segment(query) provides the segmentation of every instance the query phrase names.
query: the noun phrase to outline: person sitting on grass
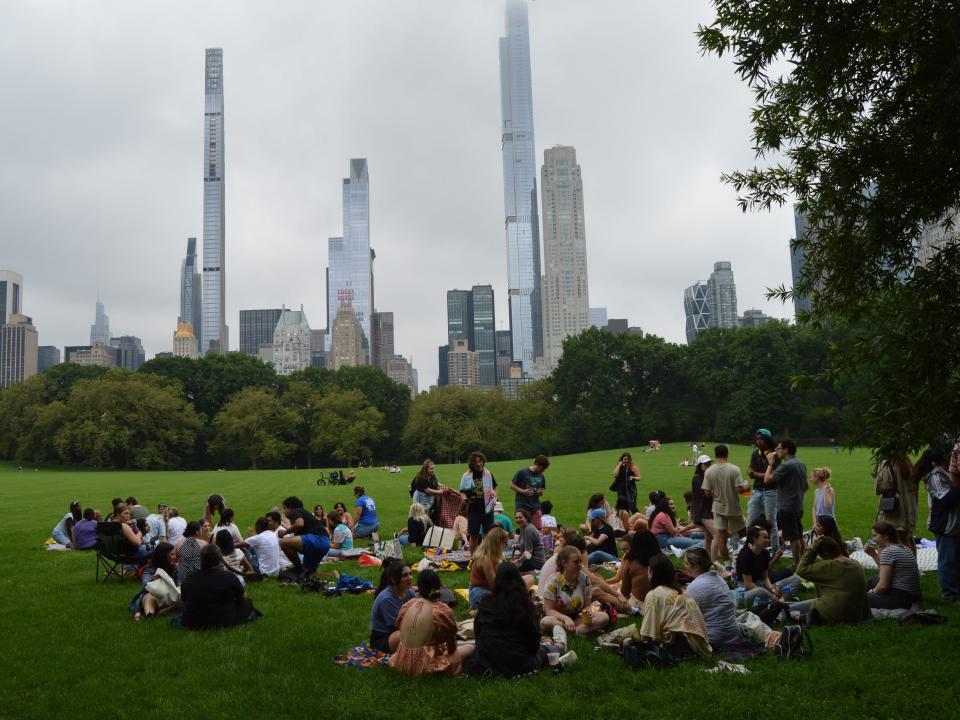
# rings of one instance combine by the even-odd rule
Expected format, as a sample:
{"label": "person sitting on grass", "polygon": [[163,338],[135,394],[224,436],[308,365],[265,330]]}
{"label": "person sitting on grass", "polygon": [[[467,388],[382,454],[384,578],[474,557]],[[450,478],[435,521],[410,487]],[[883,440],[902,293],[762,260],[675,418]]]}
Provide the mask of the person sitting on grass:
{"label": "person sitting on grass", "polygon": [[227,502],[223,496],[219,494],[212,494],[207,499],[204,505],[202,527],[210,527],[213,523],[214,513],[221,514],[228,507]]}
{"label": "person sitting on grass", "polygon": [[326,517],[326,512],[322,504],[316,504],[313,509],[313,513],[315,518],[324,522]]}
{"label": "person sitting on grass", "polygon": [[220,549],[224,559],[225,568],[239,577],[242,582],[259,580],[263,577],[256,571],[242,551],[235,545],[231,534],[228,530],[221,528],[214,537],[214,542]]}
{"label": "person sitting on grass", "polygon": [[609,603],[624,613],[628,610],[627,599],[620,593],[618,578],[613,578],[609,582],[602,576],[592,571],[589,567],[587,560],[587,546],[583,538],[574,530],[568,530],[558,536],[556,552],[544,563],[539,575],[538,589],[545,589],[547,582],[557,573],[556,564],[560,548],[567,546],[575,547],[581,554],[581,565],[592,585],[591,600]]}
{"label": "person sitting on grass", "polygon": [[484,537],[480,545],[473,554],[469,576],[469,589],[468,594],[470,607],[476,609],[482,598],[491,593],[494,586],[497,566],[504,560],[504,553],[507,543],[507,536],[506,531],[498,527],[493,527]]}
{"label": "person sitting on grass", "polygon": [[835,518],[829,515],[823,515],[815,517],[814,538],[823,536],[830,537],[836,541],[843,556],[849,557],[849,552],[846,541],[842,537],[839,531]]}
{"label": "person sitting on grass", "polygon": [[412,587],[412,571],[399,559],[389,559],[384,561],[378,586],[376,590],[371,615],[371,633],[369,643],[372,648],[385,653],[393,653],[400,643],[400,633],[395,629],[400,610],[405,603],[417,597]]}
{"label": "person sitting on grass", "polygon": [[517,527],[517,548],[521,554],[517,562],[519,570],[523,572],[529,572],[540,570],[543,566],[546,558],[539,530],[532,524],[532,516],[529,510],[520,509],[514,514]]}
{"label": "person sitting on grass", "polygon": [[441,601],[441,582],[438,574],[434,570],[426,569],[418,573],[419,597],[408,601],[400,609],[396,623],[399,634],[399,643],[389,662],[389,667],[413,677],[430,674],[454,676],[461,673],[463,661],[473,652],[474,645],[457,645],[457,623],[452,610]]}
{"label": "person sitting on grass", "polygon": [[494,524],[503,528],[511,539],[514,538],[515,528],[513,521],[508,516],[504,514],[504,505],[498,500],[494,505]]}
{"label": "person sitting on grass", "polygon": [[239,545],[243,542],[243,538],[239,528],[235,522],[235,511],[231,508],[224,508],[221,513],[218,521],[211,531],[213,537],[222,530],[228,530],[235,545]]}
{"label": "person sitting on grass", "polygon": [[157,544],[150,562],[144,570],[142,577],[142,584],[140,592],[134,597],[129,606],[130,611],[134,614],[134,619],[138,621],[142,618],[150,619],[159,614],[164,614],[181,609],[180,601],[160,606],[159,599],[147,590],[147,586],[157,575],[157,570],[163,570],[176,586],[178,581],[176,549],[170,543],[163,541]]}
{"label": "person sitting on grass", "polygon": [[341,502],[337,502],[334,506],[334,512],[340,515],[341,521],[344,524],[353,532],[354,522],[352,515],[347,511],[345,504]]}
{"label": "person sitting on grass", "polygon": [[[329,550],[330,540],[325,524],[317,519],[305,509],[301,500],[294,495],[283,500],[283,512],[290,522],[290,529],[281,528],[279,532],[281,539],[281,549],[296,569],[308,575],[315,574],[321,562]],[[298,553],[302,553],[303,558],[302,564]]]}
{"label": "person sitting on grass", "polygon": [[695,540],[682,534],[682,533],[691,529],[690,525],[679,526],[675,511],[675,504],[668,496],[661,497],[652,517],[650,527],[662,549],[672,546],[682,549],[703,545],[702,540]]}
{"label": "person sitting on grass", "polygon": [[96,511],[92,508],[86,508],[83,513],[82,520],[74,524],[73,531],[73,549],[80,550],[88,550],[95,549],[97,545],[97,528]]}
{"label": "person sitting on grass", "polygon": [[630,537],[629,551],[625,554],[619,572],[612,580],[620,582],[620,592],[626,599],[629,608],[642,611],[644,601],[650,589],[649,580],[649,569],[650,559],[662,554],[659,544],[653,534],[648,530],[639,530]]}
{"label": "person sitting on grass", "polygon": [[183,532],[188,522],[180,516],[178,508],[174,507],[170,507],[168,511],[167,528],[167,542],[176,546],[183,536]]}
{"label": "person sitting on grass", "polygon": [[907,609],[922,600],[919,569],[916,558],[910,550],[900,543],[897,528],[889,522],[879,521],[872,527],[872,537],[877,546],[867,545],[864,550],[879,566],[879,574],[870,578],[867,584],[868,591],[867,595],[868,603],[871,608],[886,609]]}
{"label": "person sitting on grass", "polygon": [[[562,624],[558,624],[552,629],[553,644],[542,645],[536,610],[523,579],[515,565],[505,562],[497,567],[493,591],[480,602],[474,624],[476,642],[475,651],[466,662],[465,669],[466,674],[479,677],[489,674],[507,677],[514,677],[531,673],[546,665],[548,653],[565,653],[567,649],[567,636]],[[567,657],[568,662],[576,656]]]}
{"label": "person sitting on grass", "polygon": [[574,547],[565,545],[557,554],[557,572],[541,590],[545,614],[540,623],[541,632],[551,632],[556,625],[562,626],[567,633],[573,632],[580,635],[603,629],[609,622],[609,616],[601,611],[594,612],[591,606],[592,596],[592,584],[583,569],[581,552]]}
{"label": "person sitting on grass", "polygon": [[281,569],[280,559],[281,555],[279,540],[276,533],[270,530],[268,521],[266,517],[260,517],[255,521],[255,525],[249,537],[244,541],[243,546],[252,549],[256,564],[257,571],[263,576],[276,577]]}
{"label": "person sitting on grass", "polygon": [[406,533],[400,536],[402,544],[415,547],[422,545],[425,537],[432,524],[423,506],[415,502],[410,505],[406,528]]}
{"label": "person sitting on grass", "polygon": [[74,500],[69,506],[68,512],[63,516],[51,532],[51,535],[56,542],[63,545],[68,548],[73,548],[73,542],[72,531],[75,524],[82,520],[82,508],[79,500]]}
{"label": "person sitting on grass", "polygon": [[333,557],[338,557],[342,555],[344,551],[353,550],[353,539],[351,529],[344,521],[344,516],[334,510],[327,515],[328,527],[333,528],[328,556]]}
{"label": "person sitting on grass", "polygon": [[588,561],[591,566],[608,562],[614,562],[618,560],[616,539],[613,528],[608,524],[606,511],[601,508],[596,508],[587,515],[591,525],[591,534],[583,537],[589,549]]}
{"label": "person sitting on grass", "polygon": [[468,523],[468,500],[464,499],[461,503],[451,529],[454,533],[455,539],[459,539],[460,543],[460,548],[464,549],[469,547]]}
{"label": "person sitting on grass", "polygon": [[200,558],[203,547],[208,543],[200,537],[202,527],[199,521],[192,521],[187,524],[180,542],[176,545],[179,580],[182,584],[189,575],[200,569]]}
{"label": "person sitting on grass", "polygon": [[183,628],[200,629],[232,626],[252,621],[259,615],[250,599],[246,597],[243,586],[238,578],[223,567],[223,558],[218,545],[208,544],[201,549],[200,570],[192,573],[182,582],[181,593],[183,608],[181,620]]}
{"label": "person sitting on grass", "polygon": [[358,485],[353,488],[353,493],[356,499],[354,509],[354,520],[353,535],[355,539],[370,538],[379,531],[380,524],[374,500],[366,494],[364,486]]}
{"label": "person sitting on grass", "polygon": [[269,531],[273,533],[277,538],[280,549],[279,558],[279,567],[281,571],[293,567],[293,563],[289,559],[282,549],[280,542],[282,537],[281,530],[285,531],[289,525],[289,521],[286,517],[282,516],[280,511],[272,510],[266,513],[267,526]]}
{"label": "person sitting on grass", "polygon": [[676,580],[676,572],[670,560],[661,554],[650,559],[649,576],[651,589],[648,593],[644,603],[643,618],[639,631],[642,641],[660,644],[673,659],[679,660],[696,655],[709,655],[712,651],[708,638],[708,630],[702,614],[695,600],[681,589]]}
{"label": "person sitting on grass", "polygon": [[587,513],[585,522],[579,525],[579,530],[585,534],[590,534],[592,530],[591,512],[596,509],[601,509],[605,511],[607,518],[614,518],[617,516],[607,502],[604,493],[595,493],[588,499]]}
{"label": "person sitting on grass", "polygon": [[[745,592],[744,601],[748,607],[761,597],[765,602],[782,599],[782,591],[772,584],[769,574],[769,569],[774,562],[769,555],[770,538],[769,531],[762,526],[754,525],[747,530],[746,543],[736,558],[735,575],[738,582],[742,583]],[[778,559],[783,550],[779,550],[775,557]]]}
{"label": "person sitting on grass", "polygon": [[843,557],[836,541],[828,537],[819,537],[804,552],[796,569],[796,574],[815,585],[818,598],[790,604],[791,613],[797,613],[805,622],[823,624],[858,623],[871,617],[867,598],[865,578],[862,567],[854,560]]}
{"label": "person sitting on grass", "polygon": [[148,549],[143,539],[143,535],[138,526],[136,521],[131,516],[130,510],[124,502],[116,507],[116,517],[121,526],[121,533],[123,549],[123,554],[136,557],[148,557]]}

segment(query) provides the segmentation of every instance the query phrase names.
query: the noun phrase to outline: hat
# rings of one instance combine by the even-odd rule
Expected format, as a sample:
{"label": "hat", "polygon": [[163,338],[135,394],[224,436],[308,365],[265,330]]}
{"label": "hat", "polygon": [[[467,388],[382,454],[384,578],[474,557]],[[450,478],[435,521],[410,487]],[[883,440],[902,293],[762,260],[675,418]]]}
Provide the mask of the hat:
{"label": "hat", "polygon": [[503,512],[504,508],[502,502],[498,501],[494,503],[494,512]]}
{"label": "hat", "polygon": [[147,518],[150,513],[148,508],[142,505],[138,504],[133,506],[130,510],[131,517],[138,520]]}
{"label": "hat", "polygon": [[595,519],[606,519],[608,513],[602,508],[595,508],[588,513],[588,520],[592,521]]}
{"label": "hat", "polygon": [[760,435],[764,436],[768,440],[772,440],[772,434],[768,429],[764,428],[759,428],[755,433],[755,435]]}
{"label": "hat", "polygon": [[707,455],[703,454],[696,458],[695,464],[699,465],[705,463],[712,463],[712,459]]}
{"label": "hat", "polygon": [[551,516],[543,516],[541,524],[542,524],[542,528],[550,528],[557,529],[557,522],[555,517]]}

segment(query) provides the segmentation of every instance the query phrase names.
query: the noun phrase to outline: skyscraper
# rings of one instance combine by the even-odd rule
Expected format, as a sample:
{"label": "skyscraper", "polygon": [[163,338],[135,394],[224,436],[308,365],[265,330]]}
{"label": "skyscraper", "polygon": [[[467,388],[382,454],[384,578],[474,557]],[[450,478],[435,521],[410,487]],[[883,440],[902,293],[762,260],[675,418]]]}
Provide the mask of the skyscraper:
{"label": "skyscraper", "polygon": [[332,324],[332,330],[331,347],[327,359],[327,367],[334,370],[344,367],[360,366],[366,364],[366,356],[363,344],[363,330],[358,318],[352,307],[347,302],[340,305]]}
{"label": "skyscraper", "polygon": [[574,147],[557,146],[544,152],[544,162],[541,174],[544,246],[543,322],[545,367],[549,371],[555,369],[562,354],[562,343],[566,337],[579,334],[590,327],[583,193],[581,174]]}
{"label": "skyscraper", "polygon": [[5,324],[13,313],[22,313],[23,277],[18,273],[6,270],[0,270],[0,325]]}
{"label": "skyscraper", "polygon": [[527,6],[526,0],[506,0],[506,36],[499,39],[499,51],[502,122],[501,134],[504,181],[505,220],[508,274],[508,297],[513,358],[521,362],[525,373],[532,372],[534,359],[543,355],[543,339],[540,291],[541,273],[534,128]]}
{"label": "skyscraper", "polygon": [[449,354],[451,349],[449,344],[438,347],[438,376],[437,387],[443,387],[449,385],[448,362]]}
{"label": "skyscraper", "polygon": [[707,283],[697,282],[684,290],[684,308],[686,320],[686,339],[688,344],[692,343],[701,332],[711,326],[711,310]]}
{"label": "skyscraper", "polygon": [[174,335],[172,349],[172,356],[177,357],[184,357],[190,359],[197,359],[198,355],[198,343],[192,327],[191,323],[178,322],[177,330]]}
{"label": "skyscraper", "polygon": [[109,325],[109,318],[105,313],[104,304],[98,299],[96,303],[95,319],[95,323],[90,326],[90,346],[98,342],[108,346],[111,335]]}
{"label": "skyscraper", "polygon": [[302,306],[299,311],[284,309],[276,326],[273,339],[273,363],[274,369],[278,375],[288,375],[294,372],[303,370],[311,366],[311,331]]}
{"label": "skyscraper", "polygon": [[8,316],[5,323],[0,326],[0,388],[5,388],[17,383],[20,383],[37,373],[38,351],[38,336],[30,318],[16,311]]}
{"label": "skyscraper", "polygon": [[590,325],[595,328],[602,329],[607,325],[608,319],[608,311],[606,307],[591,307],[589,309]]}
{"label": "skyscraper", "polygon": [[510,330],[497,330],[495,333],[496,357],[497,383],[510,377],[510,370],[513,362],[512,357],[512,340]]}
{"label": "skyscraper", "polygon": [[[366,347],[364,364],[370,364],[371,326],[373,307],[372,253],[370,246],[369,215],[369,177],[366,159],[350,159],[350,177],[343,179],[343,238],[329,238],[328,248],[327,305],[328,326],[331,330],[342,303],[350,305],[362,330],[362,342]],[[333,342],[332,331],[329,342]]]}
{"label": "skyscraper", "polygon": [[126,335],[110,339],[110,346],[116,350],[116,367],[126,369],[132,372],[136,372],[145,361],[145,352],[142,346],[141,339],[135,336]]}
{"label": "skyscraper", "polygon": [[258,358],[261,345],[273,343],[275,329],[284,309],[254,309],[254,310],[239,310],[239,351]]}
{"label": "skyscraper", "polygon": [[738,318],[736,288],[731,263],[727,261],[714,262],[714,271],[708,279],[708,284],[711,312],[711,327],[728,328],[738,328]]}
{"label": "skyscraper", "polygon": [[195,336],[199,337],[202,323],[201,304],[201,275],[197,267],[196,238],[188,238],[186,255],[181,266],[180,299],[180,314],[177,322],[191,324]]}
{"label": "skyscraper", "polygon": [[204,194],[203,211],[203,257],[202,308],[200,354],[228,352],[228,331],[225,321],[225,214],[223,65],[222,48],[207,48],[206,53],[205,78],[204,156],[203,175]]}
{"label": "skyscraper", "polygon": [[[794,288],[799,284],[805,263],[805,249],[795,246],[792,242],[790,247],[791,253],[790,259],[791,265],[792,282]],[[808,231],[807,213],[800,212],[795,205],[794,209],[795,239],[801,239],[805,237]],[[811,311],[811,300],[809,295],[800,295],[793,298],[795,314]]]}
{"label": "skyscraper", "polygon": [[477,352],[479,359],[479,382],[481,386],[492,387],[497,384],[496,360],[495,325],[495,316],[494,293],[491,285],[474,285],[471,290],[473,349]]}
{"label": "skyscraper", "polygon": [[38,346],[38,357],[37,372],[42,372],[49,368],[61,364],[61,354],[59,348],[55,346]]}
{"label": "skyscraper", "polygon": [[452,350],[457,339],[462,339],[467,341],[469,349],[473,349],[474,345],[473,328],[473,304],[471,290],[447,290],[447,321],[448,343]]}
{"label": "skyscraper", "polygon": [[449,385],[466,388],[479,386],[479,354],[470,350],[465,339],[457,339],[448,354],[448,379]]}

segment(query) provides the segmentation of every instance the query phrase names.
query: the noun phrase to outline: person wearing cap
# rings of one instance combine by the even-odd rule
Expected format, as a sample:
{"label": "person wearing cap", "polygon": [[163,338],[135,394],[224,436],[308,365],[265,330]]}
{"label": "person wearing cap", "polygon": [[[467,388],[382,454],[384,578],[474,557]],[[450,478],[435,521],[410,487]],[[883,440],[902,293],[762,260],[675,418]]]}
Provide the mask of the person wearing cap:
{"label": "person wearing cap", "polygon": [[702,527],[704,535],[704,547],[709,550],[712,546],[716,535],[713,507],[713,497],[703,491],[704,475],[713,462],[709,455],[701,454],[696,459],[696,465],[691,484],[690,520],[692,524]]}
{"label": "person wearing cap", "polygon": [[[770,466],[769,454],[773,452],[775,445],[770,430],[761,427],[755,434],[755,449],[751,455],[748,474],[754,482],[747,510],[747,528],[752,527],[762,515],[771,525],[770,531],[771,547],[775,553],[779,546],[779,534],[777,522],[777,489],[771,478],[769,485],[765,480],[768,467]],[[773,455],[773,470],[780,464],[779,456]]]}
{"label": "person wearing cap", "polygon": [[594,508],[588,515],[591,525],[591,534],[584,538],[588,548],[588,563],[592,565],[608,562],[614,562],[618,560],[616,539],[612,527],[608,524],[606,511],[601,508]]}
{"label": "person wearing cap", "polygon": [[538,454],[530,466],[521,469],[517,471],[511,482],[511,488],[516,494],[516,511],[526,510],[530,513],[533,525],[540,531],[542,512],[539,499],[544,493],[546,486],[545,471],[550,465],[549,459],[544,454]]}
{"label": "person wearing cap", "polygon": [[504,507],[501,501],[496,501],[494,505],[494,525],[500,525],[508,534],[512,538],[514,535],[515,530],[513,521],[509,517],[504,514]]}
{"label": "person wearing cap", "polygon": [[713,561],[719,557],[729,561],[730,556],[727,541],[728,537],[735,537],[745,527],[743,513],[740,502],[738,492],[749,485],[743,477],[740,468],[728,462],[729,449],[726,445],[720,444],[715,447],[716,463],[711,465],[704,473],[702,487],[704,494],[712,498],[715,531],[713,547],[707,547]]}

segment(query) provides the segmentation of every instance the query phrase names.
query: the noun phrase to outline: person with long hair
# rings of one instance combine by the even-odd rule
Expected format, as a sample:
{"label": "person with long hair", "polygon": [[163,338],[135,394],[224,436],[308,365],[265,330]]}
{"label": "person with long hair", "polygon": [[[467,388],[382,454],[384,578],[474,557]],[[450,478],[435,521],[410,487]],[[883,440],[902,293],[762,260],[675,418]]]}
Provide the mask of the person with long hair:
{"label": "person with long hair", "polygon": [[836,517],[836,503],[835,492],[831,482],[832,472],[829,467],[819,467],[812,470],[811,483],[814,488],[812,508],[812,517],[817,518],[821,516],[827,516]]}
{"label": "person with long hair", "polygon": [[949,455],[940,447],[931,447],[922,455],[915,468],[915,476],[923,481],[930,499],[929,529],[935,534],[938,556],[938,580],[944,600],[950,602],[960,601],[960,487],[957,480],[948,471]]}
{"label": "person with long hair", "polygon": [[609,505],[604,494],[599,492],[591,495],[588,501],[586,518],[584,523],[582,523],[578,526],[581,532],[588,535],[592,530],[592,524],[590,516],[591,512],[596,509],[601,509],[605,511],[607,518],[616,518],[617,516]]}
{"label": "person with long hair", "polygon": [[497,497],[496,493],[497,483],[491,472],[486,469],[486,456],[476,450],[468,458],[468,470],[462,476],[459,490],[468,499],[468,534],[471,555],[476,550],[481,534],[486,535],[494,525],[494,508]]}
{"label": "person with long hair", "polygon": [[865,546],[865,552],[872,557],[879,567],[879,574],[871,578],[867,583],[868,592],[867,597],[870,608],[891,609],[907,609],[922,600],[919,570],[916,557],[900,543],[896,528],[892,524],[882,521],[875,524],[872,529],[872,538],[876,546],[870,545]]}
{"label": "person with long hair", "polygon": [[[488,674],[513,677],[533,672],[546,664],[549,653],[563,654],[567,649],[567,634],[559,624],[552,631],[552,645],[542,645],[536,610],[524,581],[515,565],[505,562],[497,566],[493,591],[480,602],[474,624],[476,648],[464,667],[467,674],[477,676]],[[576,659],[575,652],[564,655],[564,665]]]}
{"label": "person with long hair", "polygon": [[147,585],[156,578],[158,570],[163,570],[175,585],[178,581],[176,550],[170,543],[160,541],[155,548],[150,562],[144,570],[142,577],[142,584],[140,592],[134,597],[129,606],[130,611],[134,613],[134,619],[138,621],[142,618],[152,618],[159,614],[165,614],[179,609],[181,604],[179,601],[165,605],[161,605],[157,598],[147,590]]}
{"label": "person with long hair", "polygon": [[468,520],[468,508],[469,500],[463,499],[460,504],[457,515],[454,519],[452,529],[456,539],[459,539],[461,549],[469,547]]}
{"label": "person with long hair", "polygon": [[815,621],[822,624],[846,623],[851,625],[871,618],[867,600],[866,585],[863,569],[857,562],[842,555],[839,546],[833,538],[823,536],[816,539],[812,545],[805,550],[796,569],[796,574],[815,585],[817,598],[790,604],[791,613],[798,613],[806,622]]}
{"label": "person with long hair", "polygon": [[661,550],[656,538],[649,530],[638,530],[631,536],[628,550],[624,556],[618,575],[612,579],[620,581],[620,592],[625,597],[630,608],[642,610],[644,601],[650,589],[649,580],[649,567],[650,559],[661,554]]}
{"label": "person with long hair", "polygon": [[220,548],[224,561],[224,567],[229,571],[238,576],[244,583],[249,576],[254,576],[256,572],[242,550],[237,548],[229,530],[221,527],[214,537],[214,543]]}
{"label": "person with long hair", "polygon": [[228,506],[227,502],[223,496],[219,494],[212,494],[207,499],[204,505],[202,527],[211,527],[214,513],[221,514]]}
{"label": "person with long hair", "polygon": [[843,556],[848,557],[849,553],[846,541],[844,541],[841,535],[834,516],[828,515],[821,515],[816,517],[814,529],[814,537],[820,537],[825,536],[833,538],[837,543]]}
{"label": "person with long hair", "polygon": [[876,495],[881,496],[877,514],[877,521],[888,521],[896,527],[902,544],[916,554],[916,548],[914,536],[919,516],[918,494],[919,485],[923,478],[915,473],[913,465],[908,457],[902,456],[897,458],[885,459],[879,463],[874,474]]}
{"label": "person with long hair", "polygon": [[460,674],[463,662],[473,651],[473,645],[457,645],[457,624],[453,612],[441,599],[441,582],[438,574],[429,568],[418,573],[418,597],[405,603],[400,609],[396,622],[399,634],[399,643],[389,662],[390,667],[413,677],[429,674],[450,676]]}
{"label": "person with long hair", "polygon": [[261,614],[253,607],[252,601],[245,595],[243,585],[238,578],[223,567],[223,557],[217,544],[208,544],[202,548],[200,570],[192,573],[182,582],[181,591],[183,610],[181,620],[183,627],[193,629],[217,627],[227,627],[252,621]]}
{"label": "person with long hair", "polygon": [[644,603],[643,619],[639,631],[642,641],[660,644],[674,659],[681,659],[695,655],[708,655],[712,652],[708,638],[708,630],[702,614],[695,600],[678,585],[676,578],[676,572],[671,561],[661,554],[650,559],[649,570],[650,589]]}
{"label": "person with long hair", "polygon": [[61,544],[68,548],[73,548],[73,540],[72,531],[75,524],[81,521],[83,517],[81,504],[78,499],[70,503],[68,511],[60,520],[51,532],[51,535],[56,542]]}
{"label": "person with long hair", "polygon": [[424,539],[432,524],[424,507],[417,502],[413,502],[409,509],[406,527],[406,533],[400,535],[401,543],[410,546],[417,546],[422,545]]}
{"label": "person with long hair", "polygon": [[342,555],[344,551],[353,550],[353,538],[351,529],[345,522],[345,516],[334,510],[327,514],[327,523],[331,533],[330,548],[328,552],[328,556],[333,557],[338,557]]}
{"label": "person with long hair", "polygon": [[149,553],[143,538],[143,534],[138,526],[136,521],[132,518],[130,510],[126,503],[120,503],[115,509],[117,521],[121,526],[121,535],[124,548],[124,554],[137,557],[147,557]]}
{"label": "person with long hair", "polygon": [[504,561],[504,553],[508,538],[506,531],[502,527],[495,526],[485,534],[482,542],[473,554],[470,566],[468,597],[471,608],[476,608],[481,600],[492,592],[494,585],[497,566]]}
{"label": "person with long hair", "polygon": [[435,503],[437,497],[443,493],[435,473],[436,468],[434,463],[431,459],[427,458],[422,464],[420,469],[416,475],[413,482],[414,491],[413,494],[413,502],[421,505],[429,515]]}
{"label": "person with long hair", "polygon": [[638,512],[637,501],[637,483],[640,479],[640,471],[629,452],[623,452],[613,471],[613,482],[609,489],[617,495],[615,510],[626,528],[630,526],[629,518]]}
{"label": "person with long hair", "polygon": [[545,614],[540,623],[541,630],[547,632],[559,625],[567,632],[573,632],[579,635],[602,629],[609,624],[609,615],[592,607],[592,583],[583,570],[583,559],[580,551],[572,546],[564,546],[557,555],[557,572],[540,590],[544,605]]}
{"label": "person with long hair", "polygon": [[96,519],[96,511],[92,508],[86,508],[83,513],[82,520],[74,523],[72,535],[73,539],[73,549],[80,550],[91,550],[96,548],[98,542],[97,535],[97,530],[98,522]]}
{"label": "person with long hair", "polygon": [[352,515],[347,510],[345,504],[341,502],[337,502],[334,506],[334,510],[340,517],[342,523],[348,527],[352,531],[354,527],[354,521]]}
{"label": "person with long hair", "polygon": [[415,598],[416,594],[412,588],[412,571],[400,559],[389,559],[384,561],[371,612],[371,631],[369,644],[373,648],[385,653],[393,653],[400,643],[400,634],[396,627],[400,610],[405,603]]}
{"label": "person with long hair", "polygon": [[241,544],[244,541],[240,530],[235,521],[235,511],[229,507],[222,510],[218,521],[211,531],[213,537],[222,530],[228,531],[235,545]]}
{"label": "person with long hair", "polygon": [[703,540],[695,540],[682,534],[684,530],[689,529],[685,526],[681,527],[678,522],[674,503],[667,495],[659,498],[657,507],[653,513],[650,529],[656,537],[662,549],[672,546],[682,549],[703,545]]}

